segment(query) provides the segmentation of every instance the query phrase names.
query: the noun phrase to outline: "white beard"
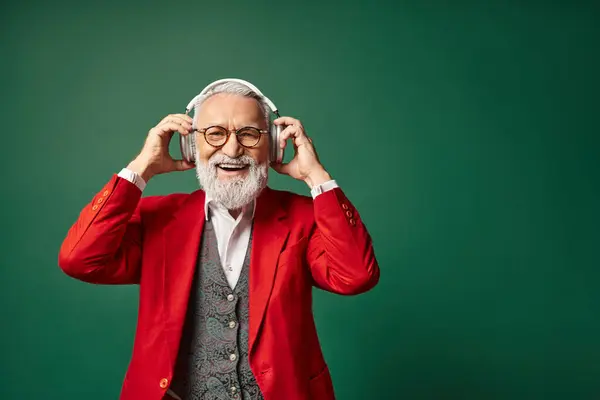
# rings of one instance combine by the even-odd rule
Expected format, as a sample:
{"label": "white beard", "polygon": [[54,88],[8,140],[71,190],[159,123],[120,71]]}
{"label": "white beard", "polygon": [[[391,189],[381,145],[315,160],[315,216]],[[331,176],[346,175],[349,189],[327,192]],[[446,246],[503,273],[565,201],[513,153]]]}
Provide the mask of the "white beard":
{"label": "white beard", "polygon": [[[213,198],[217,202],[229,210],[234,210],[239,209],[251,203],[267,185],[268,175],[268,163],[258,164],[252,157],[245,155],[235,158],[231,158],[223,154],[219,154],[215,153],[206,164],[200,161],[196,163],[196,174],[200,185],[209,197]],[[237,164],[248,164],[248,174],[244,177],[233,177],[221,180],[218,177],[217,165],[222,163]],[[199,160],[199,154],[196,154],[196,159]]]}

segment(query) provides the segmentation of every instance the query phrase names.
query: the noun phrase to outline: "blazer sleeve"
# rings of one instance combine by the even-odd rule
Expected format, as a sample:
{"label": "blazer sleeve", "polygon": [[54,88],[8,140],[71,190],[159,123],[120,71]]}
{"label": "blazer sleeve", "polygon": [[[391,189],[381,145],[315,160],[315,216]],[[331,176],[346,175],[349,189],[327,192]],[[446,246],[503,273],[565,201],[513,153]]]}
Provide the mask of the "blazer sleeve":
{"label": "blazer sleeve", "polygon": [[338,294],[349,295],[359,294],[370,290],[378,283],[380,276],[380,271],[373,247],[371,238],[356,209],[344,194],[339,187],[321,194],[314,199],[313,203],[315,222],[315,227],[310,236],[307,251],[307,259],[310,269],[314,285],[324,290]]}
{"label": "blazer sleeve", "polygon": [[85,282],[100,284],[132,284],[139,283],[140,279],[142,244],[142,233],[140,209],[139,205],[142,192],[132,183],[115,174],[102,190],[94,196],[93,200],[84,207],[75,223],[71,226],[59,250],[58,265],[67,275]]}

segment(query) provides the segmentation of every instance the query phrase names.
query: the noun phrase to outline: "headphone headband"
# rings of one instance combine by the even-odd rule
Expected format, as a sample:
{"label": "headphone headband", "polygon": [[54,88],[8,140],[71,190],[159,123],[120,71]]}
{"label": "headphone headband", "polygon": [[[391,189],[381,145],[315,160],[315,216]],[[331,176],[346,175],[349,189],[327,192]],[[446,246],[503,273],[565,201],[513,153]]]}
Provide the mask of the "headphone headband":
{"label": "headphone headband", "polygon": [[[254,92],[264,100],[274,114],[280,117],[279,113],[275,104],[262,93],[259,89],[249,82],[239,79],[231,78],[226,79],[220,79],[213,82],[208,85],[196,96],[189,102],[185,112],[187,115],[195,107],[201,97],[206,95],[212,89],[217,85],[227,82],[235,82],[247,87]],[[279,147],[279,140],[283,127],[280,125],[270,124],[270,129],[269,134],[270,140],[269,159],[276,163],[281,163],[284,156],[284,148]],[[195,139],[195,135],[180,135],[180,147],[183,158],[189,162],[194,162],[196,149]]]}
{"label": "headphone headband", "polygon": [[199,98],[203,96],[212,89],[216,86],[222,83],[231,82],[235,82],[243,85],[250,89],[263,98],[270,108],[273,113],[279,116],[277,108],[273,102],[268,98],[255,86],[249,82],[241,79],[233,78],[227,78],[223,79],[220,79],[213,82],[208,85],[196,96],[189,102],[186,108],[186,114],[190,112],[197,102]]}

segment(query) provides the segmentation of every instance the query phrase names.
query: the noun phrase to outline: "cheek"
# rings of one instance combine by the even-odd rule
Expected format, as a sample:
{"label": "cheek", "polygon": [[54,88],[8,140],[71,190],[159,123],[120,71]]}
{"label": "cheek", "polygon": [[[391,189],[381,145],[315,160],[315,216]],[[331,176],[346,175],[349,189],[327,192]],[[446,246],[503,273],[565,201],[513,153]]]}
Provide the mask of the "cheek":
{"label": "cheek", "polygon": [[196,140],[197,146],[198,154],[200,161],[205,162],[207,162],[210,158],[217,150],[217,149],[209,145],[202,139],[201,141]]}
{"label": "cheek", "polygon": [[269,155],[269,148],[268,141],[263,142],[265,143],[261,143],[261,145],[253,149],[249,149],[249,155],[250,155],[259,163],[263,163],[268,161]]}

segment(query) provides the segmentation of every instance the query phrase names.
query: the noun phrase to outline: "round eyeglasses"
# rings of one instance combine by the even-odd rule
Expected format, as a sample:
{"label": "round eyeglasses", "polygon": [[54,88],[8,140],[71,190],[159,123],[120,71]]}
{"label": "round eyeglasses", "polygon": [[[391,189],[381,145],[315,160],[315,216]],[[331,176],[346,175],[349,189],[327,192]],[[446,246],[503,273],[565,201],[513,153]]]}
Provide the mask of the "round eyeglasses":
{"label": "round eyeglasses", "polygon": [[196,129],[196,131],[203,134],[205,139],[208,144],[214,147],[220,147],[224,146],[232,132],[235,133],[238,143],[244,147],[248,148],[252,148],[258,145],[262,134],[267,134],[269,130],[263,130],[253,127],[244,127],[237,130],[230,131],[220,126],[211,126],[203,129]]}

